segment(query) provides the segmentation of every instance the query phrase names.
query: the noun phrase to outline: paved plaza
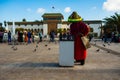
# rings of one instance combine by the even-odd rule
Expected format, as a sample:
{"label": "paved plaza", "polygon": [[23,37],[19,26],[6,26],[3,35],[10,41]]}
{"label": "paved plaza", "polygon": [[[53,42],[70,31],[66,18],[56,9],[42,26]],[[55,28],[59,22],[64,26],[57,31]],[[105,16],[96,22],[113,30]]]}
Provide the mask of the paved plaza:
{"label": "paved plaza", "polygon": [[[105,43],[98,41],[96,43],[98,46],[96,46],[94,45],[94,41],[90,42],[93,44],[91,48],[89,50],[88,48],[88,53],[85,65],[83,66],[76,62],[74,67],[60,67],[58,62],[59,56],[59,42],[54,43],[50,43],[47,41],[45,41],[38,44],[36,43],[27,44],[15,45],[14,47],[5,43],[0,44],[0,80],[120,80],[120,47],[120,43],[112,43],[109,45],[105,44],[106,46],[104,47],[103,44]],[[110,53],[106,50],[102,50],[99,46],[109,49],[112,50]],[[117,51],[117,55],[112,52],[113,51]],[[100,49],[99,50],[99,51],[96,50]]]}

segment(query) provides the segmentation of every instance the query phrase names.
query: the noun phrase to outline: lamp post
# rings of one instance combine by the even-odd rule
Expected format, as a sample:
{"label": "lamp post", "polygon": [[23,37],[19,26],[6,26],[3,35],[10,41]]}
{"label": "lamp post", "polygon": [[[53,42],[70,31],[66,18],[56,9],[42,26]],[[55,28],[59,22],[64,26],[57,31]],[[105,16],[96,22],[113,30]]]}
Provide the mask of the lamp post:
{"label": "lamp post", "polygon": [[13,20],[12,25],[12,34],[13,44],[14,46],[15,36],[15,22]]}

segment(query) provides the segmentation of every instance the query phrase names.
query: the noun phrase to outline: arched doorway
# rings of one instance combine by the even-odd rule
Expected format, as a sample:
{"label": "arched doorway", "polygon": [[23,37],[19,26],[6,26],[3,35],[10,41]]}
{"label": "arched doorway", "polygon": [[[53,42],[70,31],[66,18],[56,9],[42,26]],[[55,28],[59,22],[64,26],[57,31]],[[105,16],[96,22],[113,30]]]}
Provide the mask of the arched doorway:
{"label": "arched doorway", "polygon": [[62,22],[63,16],[61,13],[45,13],[42,15],[43,19],[43,23],[46,23],[48,26],[48,33],[47,31],[48,35],[51,31],[55,30],[53,31],[57,32],[57,24]]}

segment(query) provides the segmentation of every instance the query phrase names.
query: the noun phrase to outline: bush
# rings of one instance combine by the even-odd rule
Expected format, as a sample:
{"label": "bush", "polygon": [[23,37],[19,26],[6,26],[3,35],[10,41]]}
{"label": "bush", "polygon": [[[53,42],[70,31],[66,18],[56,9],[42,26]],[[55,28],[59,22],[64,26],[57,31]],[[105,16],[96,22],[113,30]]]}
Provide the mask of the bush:
{"label": "bush", "polygon": [[5,28],[4,27],[0,27],[0,31],[3,32],[5,31]]}

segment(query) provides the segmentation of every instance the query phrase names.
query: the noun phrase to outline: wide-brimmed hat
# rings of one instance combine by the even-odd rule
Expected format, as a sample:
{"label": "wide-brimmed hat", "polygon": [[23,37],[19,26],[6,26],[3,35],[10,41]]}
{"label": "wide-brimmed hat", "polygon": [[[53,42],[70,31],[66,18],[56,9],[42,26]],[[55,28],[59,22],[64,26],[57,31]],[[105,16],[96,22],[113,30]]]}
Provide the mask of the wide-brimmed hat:
{"label": "wide-brimmed hat", "polygon": [[80,17],[77,13],[77,12],[74,11],[68,18],[68,22],[75,22],[82,21],[81,15]]}

